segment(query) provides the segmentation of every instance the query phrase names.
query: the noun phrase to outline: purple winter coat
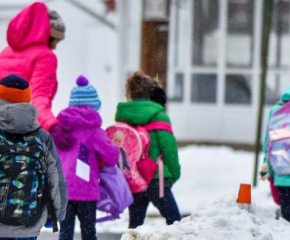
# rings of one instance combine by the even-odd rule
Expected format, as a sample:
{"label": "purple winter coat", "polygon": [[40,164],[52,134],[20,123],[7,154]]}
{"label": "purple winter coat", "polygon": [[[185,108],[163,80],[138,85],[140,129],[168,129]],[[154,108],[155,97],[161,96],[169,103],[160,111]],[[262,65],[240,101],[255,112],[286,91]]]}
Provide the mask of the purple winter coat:
{"label": "purple winter coat", "polygon": [[112,166],[117,163],[119,155],[119,148],[111,142],[105,131],[101,129],[102,120],[98,112],[89,106],[85,106],[83,107],[69,107],[60,112],[57,118],[60,122],[52,133],[61,161],[64,174],[67,181],[69,200],[80,201],[96,201],[100,199],[99,172],[99,159],[107,166]]}

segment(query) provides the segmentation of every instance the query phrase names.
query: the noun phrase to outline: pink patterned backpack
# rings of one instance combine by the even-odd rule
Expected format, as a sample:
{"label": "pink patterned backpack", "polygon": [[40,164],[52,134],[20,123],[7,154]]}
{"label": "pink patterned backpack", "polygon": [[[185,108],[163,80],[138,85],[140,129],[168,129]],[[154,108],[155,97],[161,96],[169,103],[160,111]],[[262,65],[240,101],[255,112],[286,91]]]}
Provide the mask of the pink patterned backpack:
{"label": "pink patterned backpack", "polygon": [[153,122],[143,126],[133,126],[123,122],[119,122],[107,128],[107,133],[109,137],[115,144],[119,146],[120,150],[120,154],[119,159],[118,166],[122,172],[125,177],[132,192],[135,193],[145,191],[153,178],[157,170],[158,166],[163,161],[158,161],[159,164],[155,163],[150,157],[148,153],[148,150],[150,146],[150,136],[147,131],[154,130],[163,130],[172,133],[171,127],[169,123],[159,121],[157,122]]}

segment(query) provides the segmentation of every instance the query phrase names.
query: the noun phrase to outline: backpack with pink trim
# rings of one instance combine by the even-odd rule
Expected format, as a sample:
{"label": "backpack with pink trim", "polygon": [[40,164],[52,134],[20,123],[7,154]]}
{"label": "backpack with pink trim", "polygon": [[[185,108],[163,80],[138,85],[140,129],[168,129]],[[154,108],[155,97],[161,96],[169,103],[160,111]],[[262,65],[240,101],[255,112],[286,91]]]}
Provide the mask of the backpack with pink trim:
{"label": "backpack with pink trim", "polygon": [[148,151],[150,144],[150,136],[148,131],[155,130],[163,130],[172,133],[171,125],[168,123],[160,121],[156,121],[142,126],[133,126],[123,122],[119,122],[107,128],[106,130],[109,137],[115,144],[119,146],[120,150],[120,155],[119,159],[118,166],[124,175],[133,194],[134,193],[141,192],[146,190],[153,178],[156,172],[158,167],[161,175],[160,179],[163,178],[163,163],[160,159],[156,162],[149,157]]}

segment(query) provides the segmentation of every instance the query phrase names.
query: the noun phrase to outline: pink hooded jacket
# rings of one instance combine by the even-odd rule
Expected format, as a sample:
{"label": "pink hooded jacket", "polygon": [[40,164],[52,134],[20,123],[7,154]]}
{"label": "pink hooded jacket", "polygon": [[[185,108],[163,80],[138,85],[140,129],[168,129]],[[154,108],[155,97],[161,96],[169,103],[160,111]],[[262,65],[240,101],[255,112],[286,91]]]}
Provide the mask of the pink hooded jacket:
{"label": "pink hooded jacket", "polygon": [[51,109],[52,105],[52,100],[56,93],[57,87],[56,71],[57,67],[57,59],[54,53],[49,48],[50,26],[48,10],[44,3],[36,2],[26,7],[10,21],[7,32],[7,40],[9,45],[0,54],[0,79],[10,74],[16,74],[22,77],[28,81],[30,85],[32,93],[32,104],[39,110],[38,120],[43,128],[48,131],[51,126],[55,125],[58,121],[53,114]]}

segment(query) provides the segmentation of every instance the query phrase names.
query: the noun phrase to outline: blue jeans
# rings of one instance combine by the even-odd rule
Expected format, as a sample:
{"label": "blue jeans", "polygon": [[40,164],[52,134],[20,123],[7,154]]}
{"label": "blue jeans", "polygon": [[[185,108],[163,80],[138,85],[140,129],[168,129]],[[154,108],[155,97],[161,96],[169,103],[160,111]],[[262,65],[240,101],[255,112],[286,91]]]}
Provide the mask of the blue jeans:
{"label": "blue jeans", "polygon": [[129,228],[135,228],[143,224],[146,216],[146,213],[149,203],[152,202],[154,206],[158,209],[161,215],[165,218],[168,225],[172,224],[176,221],[181,221],[181,216],[176,202],[171,190],[170,186],[165,186],[164,191],[164,198],[159,198],[159,189],[158,185],[152,186],[152,183],[145,192],[142,192],[133,194],[134,201],[129,207]]}
{"label": "blue jeans", "polygon": [[26,238],[0,238],[0,240],[35,240],[38,238],[36,237],[30,237]]}
{"label": "blue jeans", "polygon": [[75,217],[77,215],[80,222],[81,232],[82,239],[89,240],[97,240],[96,227],[95,228],[96,222],[96,201],[69,201],[68,203],[67,210],[65,218],[60,224],[60,231],[59,240],[73,240],[74,235]]}

